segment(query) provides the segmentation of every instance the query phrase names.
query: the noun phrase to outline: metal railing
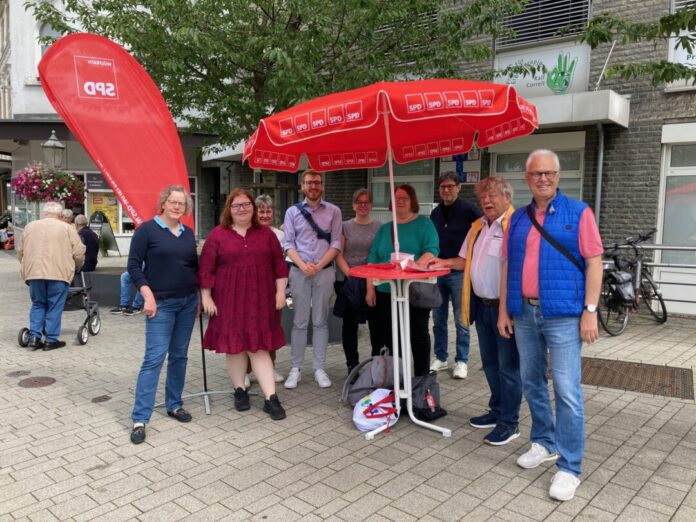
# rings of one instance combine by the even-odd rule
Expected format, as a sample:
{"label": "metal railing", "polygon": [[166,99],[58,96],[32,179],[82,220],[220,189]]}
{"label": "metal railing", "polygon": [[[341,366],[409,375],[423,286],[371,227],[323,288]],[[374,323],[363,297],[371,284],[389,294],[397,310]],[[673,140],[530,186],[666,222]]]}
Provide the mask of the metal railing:
{"label": "metal railing", "polygon": [[[654,268],[662,268],[686,270],[693,274],[696,279],[696,263],[692,264],[661,262],[652,262],[644,259],[643,264],[652,269],[653,277],[655,273]],[[696,252],[696,246],[679,246],[651,244],[640,244],[639,248],[652,252],[663,251]],[[663,285],[689,287],[696,286],[696,282],[679,281],[663,280],[661,275],[660,279],[653,279],[661,291]],[[676,299],[663,296],[664,301],[672,302],[696,304],[696,291],[691,299]],[[619,249],[630,249],[630,246],[620,246]],[[653,254],[652,259],[656,258]]]}

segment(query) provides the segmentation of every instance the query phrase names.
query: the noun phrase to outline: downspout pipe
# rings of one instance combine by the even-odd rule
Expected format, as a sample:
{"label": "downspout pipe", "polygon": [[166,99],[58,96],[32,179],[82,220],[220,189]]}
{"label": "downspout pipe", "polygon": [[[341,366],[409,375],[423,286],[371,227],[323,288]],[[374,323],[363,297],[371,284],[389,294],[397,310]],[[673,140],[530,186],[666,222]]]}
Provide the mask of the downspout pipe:
{"label": "downspout pipe", "polygon": [[594,211],[596,221],[598,225],[600,221],[601,198],[602,190],[603,168],[604,145],[605,137],[602,123],[597,123],[598,140],[597,151],[597,158],[595,198]]}

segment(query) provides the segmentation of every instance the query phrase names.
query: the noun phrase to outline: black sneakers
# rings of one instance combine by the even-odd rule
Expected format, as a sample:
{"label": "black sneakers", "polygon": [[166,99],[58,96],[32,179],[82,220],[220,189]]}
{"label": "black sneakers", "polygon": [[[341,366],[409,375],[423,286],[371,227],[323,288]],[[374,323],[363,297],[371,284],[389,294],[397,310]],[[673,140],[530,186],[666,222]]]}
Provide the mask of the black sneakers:
{"label": "black sneakers", "polygon": [[123,311],[123,315],[127,316],[131,316],[139,314],[142,312],[142,308],[136,308],[128,307]]}
{"label": "black sneakers", "polygon": [[118,315],[122,314],[126,311],[128,307],[126,306],[119,305],[119,306],[110,310],[110,314]]}
{"label": "black sneakers", "polygon": [[263,411],[269,414],[272,420],[281,420],[286,417],[286,413],[279,400],[277,394],[272,394],[269,399],[264,401]]}
{"label": "black sneakers", "polygon": [[245,411],[250,409],[250,401],[249,396],[246,390],[240,387],[237,387],[234,392],[234,406],[237,411]]}
{"label": "black sneakers", "polygon": [[138,444],[143,443],[146,437],[145,426],[143,425],[137,425],[133,427],[130,436],[130,441],[134,444]]}
{"label": "black sneakers", "polygon": [[56,340],[58,341],[46,341],[42,347],[43,351],[47,351],[64,347],[66,346],[66,342],[64,341]]}
{"label": "black sneakers", "polygon": [[191,414],[184,409],[180,408],[174,411],[167,411],[167,416],[174,418],[179,422],[186,423],[191,422],[192,418]]}

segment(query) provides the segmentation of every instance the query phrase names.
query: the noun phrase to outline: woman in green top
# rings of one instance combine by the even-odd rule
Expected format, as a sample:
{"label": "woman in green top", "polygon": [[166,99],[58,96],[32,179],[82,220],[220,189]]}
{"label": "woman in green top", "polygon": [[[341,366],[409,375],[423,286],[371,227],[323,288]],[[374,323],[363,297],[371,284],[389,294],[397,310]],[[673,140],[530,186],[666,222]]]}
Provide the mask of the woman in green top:
{"label": "woman in green top", "polygon": [[[439,254],[439,240],[435,227],[428,217],[418,215],[419,205],[415,191],[412,186],[405,184],[396,188],[394,197],[398,235],[400,244],[400,252],[414,255],[417,263],[426,266],[428,261]],[[428,329],[430,310],[409,306],[410,316],[410,338],[414,364],[414,375],[427,375],[429,369],[430,349],[430,338]],[[377,324],[383,331],[381,337],[391,352],[392,349],[391,320],[391,308],[389,284],[379,285],[376,292],[374,286],[368,280],[366,299],[369,306],[376,306]],[[379,230],[371,248],[368,260],[371,263],[385,263],[390,261],[391,254],[394,250],[393,239],[393,223],[388,221]]]}

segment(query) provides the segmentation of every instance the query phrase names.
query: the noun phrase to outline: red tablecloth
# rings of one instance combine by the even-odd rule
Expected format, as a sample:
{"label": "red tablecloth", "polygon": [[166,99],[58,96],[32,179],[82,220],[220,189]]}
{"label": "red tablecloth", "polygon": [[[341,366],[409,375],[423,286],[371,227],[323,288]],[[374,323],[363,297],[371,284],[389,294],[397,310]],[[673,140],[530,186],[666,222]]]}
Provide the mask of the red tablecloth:
{"label": "red tablecloth", "polygon": [[445,269],[434,271],[425,271],[425,272],[406,270],[401,269],[398,265],[383,264],[379,265],[368,264],[351,268],[349,272],[350,277],[365,278],[385,280],[422,279],[447,275],[451,270]]}

